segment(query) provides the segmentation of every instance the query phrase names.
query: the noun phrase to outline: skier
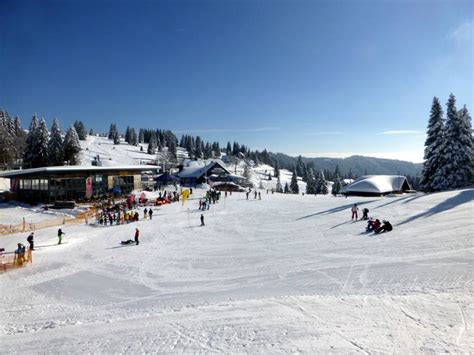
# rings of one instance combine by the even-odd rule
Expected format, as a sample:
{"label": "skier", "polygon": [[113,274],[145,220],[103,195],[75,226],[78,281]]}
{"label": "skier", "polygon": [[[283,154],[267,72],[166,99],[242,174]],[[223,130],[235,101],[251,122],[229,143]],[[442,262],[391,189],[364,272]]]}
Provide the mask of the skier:
{"label": "skier", "polygon": [[367,220],[369,219],[368,214],[369,213],[369,209],[365,208],[363,208],[362,211],[363,213],[362,220]]}
{"label": "skier", "polygon": [[58,245],[62,244],[62,236],[66,234],[64,232],[63,233],[61,228],[60,227],[58,230]]}
{"label": "skier", "polygon": [[134,237],[136,245],[138,246],[139,244],[139,230],[140,229],[136,228],[135,235]]}
{"label": "skier", "polygon": [[199,200],[199,210],[201,210],[202,205],[202,201],[200,198]]}
{"label": "skier", "polygon": [[144,210],[144,219],[148,218],[147,217],[147,215],[148,211],[146,207]]}
{"label": "skier", "polygon": [[246,198],[248,201],[249,195],[249,191],[247,191],[246,194]]}
{"label": "skier", "polygon": [[150,220],[152,220],[153,211],[152,208],[150,208],[148,213],[149,215]]}
{"label": "skier", "polygon": [[34,232],[31,232],[29,236],[27,238],[27,242],[28,240],[30,250],[34,250]]}
{"label": "skier", "polygon": [[258,197],[260,201],[261,199],[261,194],[262,193],[258,192]]}
{"label": "skier", "polygon": [[358,210],[359,210],[357,206],[357,204],[354,204],[351,209],[352,213],[352,218],[350,219],[354,220],[354,217],[356,221],[358,218]]}
{"label": "skier", "polygon": [[201,226],[205,226],[204,220],[204,216],[202,213],[200,217],[201,225]]}

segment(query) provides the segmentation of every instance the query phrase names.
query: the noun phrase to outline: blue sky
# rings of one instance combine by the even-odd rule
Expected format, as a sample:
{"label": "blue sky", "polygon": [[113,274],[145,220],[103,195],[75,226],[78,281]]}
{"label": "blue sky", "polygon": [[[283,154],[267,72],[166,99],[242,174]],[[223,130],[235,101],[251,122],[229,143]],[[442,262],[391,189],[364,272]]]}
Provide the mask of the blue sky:
{"label": "blue sky", "polygon": [[343,156],[361,154],[420,161],[432,97],[437,96],[445,103],[451,91],[456,95],[459,108],[463,103],[473,112],[473,1],[451,1],[341,0],[331,1],[227,0],[205,1],[91,1],[81,0],[45,1],[1,0],[0,9],[0,107],[20,116],[26,127],[34,111],[51,123],[56,116],[65,128],[77,119],[99,131],[106,131],[113,121],[124,131],[126,126],[171,129],[180,135],[185,132],[223,143],[236,140],[253,148],[310,156]]}

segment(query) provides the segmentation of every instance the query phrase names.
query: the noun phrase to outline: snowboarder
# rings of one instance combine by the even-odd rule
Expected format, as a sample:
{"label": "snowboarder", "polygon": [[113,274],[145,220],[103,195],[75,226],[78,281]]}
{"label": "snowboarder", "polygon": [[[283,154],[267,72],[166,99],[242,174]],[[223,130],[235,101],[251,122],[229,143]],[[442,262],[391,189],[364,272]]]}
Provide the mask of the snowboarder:
{"label": "snowboarder", "polygon": [[62,244],[62,236],[65,235],[64,231],[63,233],[61,228],[60,227],[58,230],[58,245]]}
{"label": "snowboarder", "polygon": [[202,226],[204,226],[205,225],[204,220],[204,216],[202,213],[200,217],[201,225]]}
{"label": "snowboarder", "polygon": [[135,235],[134,237],[136,245],[139,245],[139,230],[137,227],[135,231]]}
{"label": "snowboarder", "polygon": [[365,208],[363,208],[362,211],[363,213],[362,220],[367,220],[369,219],[368,214],[369,213],[369,209]]}
{"label": "snowboarder", "polygon": [[148,212],[150,220],[152,220],[153,211],[151,207]]}
{"label": "snowboarder", "polygon": [[29,244],[29,248],[30,250],[34,250],[34,232],[31,232],[29,236],[28,235],[27,240]]}
{"label": "snowboarder", "polygon": [[354,220],[354,217],[356,221],[358,218],[358,210],[359,210],[357,206],[357,204],[354,204],[351,209],[352,213],[352,218],[350,219]]}

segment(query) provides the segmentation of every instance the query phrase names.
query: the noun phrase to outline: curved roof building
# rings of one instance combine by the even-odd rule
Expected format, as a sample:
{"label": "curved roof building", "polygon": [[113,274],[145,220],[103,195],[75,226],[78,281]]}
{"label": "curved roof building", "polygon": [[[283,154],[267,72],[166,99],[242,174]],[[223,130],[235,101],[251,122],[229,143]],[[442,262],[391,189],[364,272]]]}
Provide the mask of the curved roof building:
{"label": "curved roof building", "polygon": [[345,186],[341,189],[340,194],[366,196],[380,196],[392,193],[401,193],[411,189],[409,184],[405,176],[397,175],[367,175],[369,176],[364,176]]}

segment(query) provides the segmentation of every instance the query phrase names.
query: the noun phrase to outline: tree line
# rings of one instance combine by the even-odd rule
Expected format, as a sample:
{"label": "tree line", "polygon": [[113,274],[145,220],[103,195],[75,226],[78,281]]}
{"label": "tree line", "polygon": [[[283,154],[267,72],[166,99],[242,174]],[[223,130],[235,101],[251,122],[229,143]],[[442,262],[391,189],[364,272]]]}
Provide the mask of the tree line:
{"label": "tree line", "polygon": [[21,127],[21,123],[18,115],[13,120],[6,111],[0,109],[0,161],[3,168],[33,168],[47,166],[70,165],[76,165],[80,164],[80,153],[81,149],[79,140],[85,140],[87,135],[86,129],[82,121],[77,121],[68,129],[63,140],[58,119],[54,118],[50,133],[44,119],[39,120],[36,114],[33,115],[29,126],[27,132]]}

